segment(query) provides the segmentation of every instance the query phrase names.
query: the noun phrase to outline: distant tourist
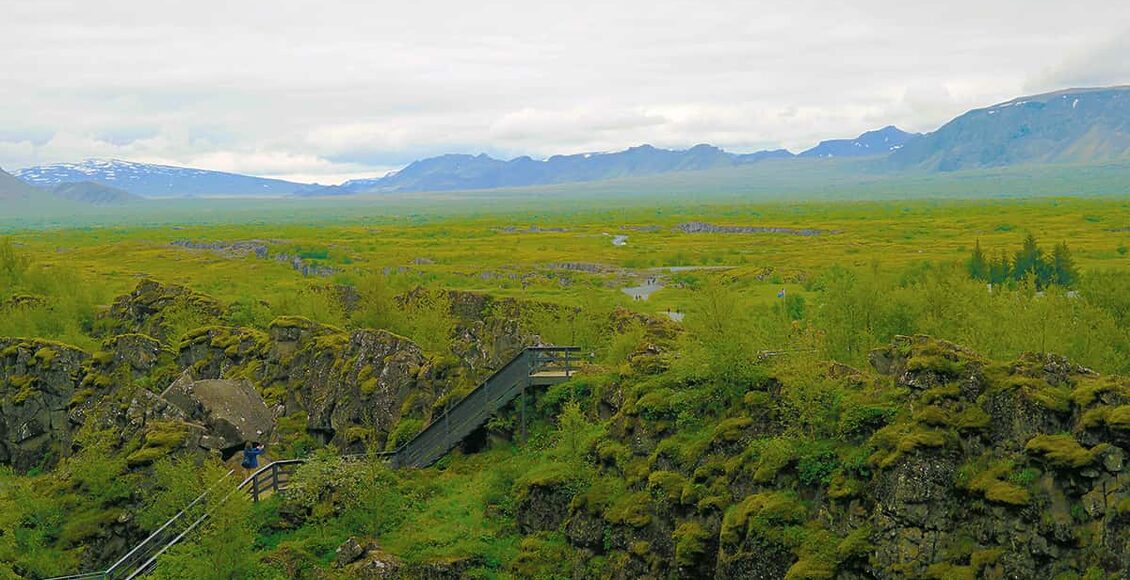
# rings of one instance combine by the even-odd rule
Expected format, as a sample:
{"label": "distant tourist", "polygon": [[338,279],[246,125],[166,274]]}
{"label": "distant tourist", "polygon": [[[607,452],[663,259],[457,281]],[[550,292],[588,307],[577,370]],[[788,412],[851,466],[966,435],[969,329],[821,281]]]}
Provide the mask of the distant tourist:
{"label": "distant tourist", "polygon": [[240,466],[250,471],[257,469],[259,466],[259,456],[265,452],[265,446],[257,441],[246,443],[243,453],[243,459]]}

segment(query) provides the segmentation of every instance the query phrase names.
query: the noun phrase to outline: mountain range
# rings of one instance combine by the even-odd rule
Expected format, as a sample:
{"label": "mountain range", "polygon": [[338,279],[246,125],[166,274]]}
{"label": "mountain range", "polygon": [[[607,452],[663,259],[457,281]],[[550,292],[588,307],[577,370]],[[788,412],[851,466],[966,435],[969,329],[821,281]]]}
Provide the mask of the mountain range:
{"label": "mountain range", "polygon": [[260,196],[273,197],[290,195],[311,186],[280,180],[200,169],[141,163],[118,160],[89,159],[78,163],[63,163],[25,168],[15,172],[16,177],[34,186],[52,188],[64,183],[90,182],[112,187],[137,196],[156,198],[208,196]]}
{"label": "mountain range", "polygon": [[1019,98],[985,108],[970,111],[956,118],[935,131],[907,143],[890,156],[890,163],[897,168],[911,168],[943,172],[1024,164],[1112,162],[1130,159],[1130,87],[1073,89]]}
{"label": "mountain range", "polygon": [[[240,197],[319,196],[493,189],[564,184],[755,166],[767,160],[825,160],[835,158],[875,159],[865,165],[867,171],[883,173],[914,172],[938,173],[1029,164],[1130,162],[1130,86],[1068,90],[1020,98],[966,113],[927,134],[909,133],[891,125],[850,139],[828,140],[798,154],[778,149],[738,155],[704,143],[685,150],[670,150],[644,145],[617,152],[558,155],[541,160],[525,156],[505,161],[485,155],[450,154],[419,160],[383,177],[354,180],[335,186],[322,186],[205,170],[111,160],[97,160],[31,167],[14,172],[16,177],[30,185],[51,189],[66,184],[83,183],[82,188],[66,187],[54,192],[59,197],[104,203],[121,203],[137,197],[236,196]],[[0,183],[0,188],[19,189],[16,185]]]}

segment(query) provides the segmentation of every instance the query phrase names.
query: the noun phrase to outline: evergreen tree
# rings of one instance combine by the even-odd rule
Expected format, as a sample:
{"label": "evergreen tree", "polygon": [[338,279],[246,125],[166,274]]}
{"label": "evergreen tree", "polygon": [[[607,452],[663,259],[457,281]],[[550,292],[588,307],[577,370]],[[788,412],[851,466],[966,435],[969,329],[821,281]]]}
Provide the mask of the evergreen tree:
{"label": "evergreen tree", "polygon": [[1034,236],[1030,233],[1025,237],[1022,247],[1016,254],[1013,261],[1012,280],[1020,281],[1031,275],[1035,280],[1038,287],[1042,287],[1046,281],[1048,269],[1045,263],[1043,255]]}
{"label": "evergreen tree", "polygon": [[990,281],[990,265],[980,245],[979,240],[977,240],[975,247],[969,260],[967,263],[967,267],[969,274],[973,279],[987,282]]}
{"label": "evergreen tree", "polygon": [[1011,267],[1009,259],[1004,250],[1001,250],[996,259],[993,260],[989,267],[989,282],[995,285],[1002,284],[1008,280],[1010,276]]}
{"label": "evergreen tree", "polygon": [[1070,251],[1065,242],[1061,242],[1055,246],[1053,250],[1050,270],[1051,270],[1051,282],[1064,287],[1070,287],[1074,285],[1078,279],[1078,271],[1071,255]]}

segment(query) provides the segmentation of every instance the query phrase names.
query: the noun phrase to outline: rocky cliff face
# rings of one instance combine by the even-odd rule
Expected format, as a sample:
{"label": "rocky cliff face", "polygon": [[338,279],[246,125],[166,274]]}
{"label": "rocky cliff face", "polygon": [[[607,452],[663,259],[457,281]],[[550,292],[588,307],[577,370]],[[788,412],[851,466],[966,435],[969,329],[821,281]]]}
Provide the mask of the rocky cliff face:
{"label": "rocky cliff face", "polygon": [[[231,451],[256,431],[275,434],[274,442],[289,446],[305,438],[312,444],[330,443],[347,450],[379,449],[401,442],[432,417],[435,405],[497,369],[538,337],[522,326],[519,302],[466,292],[447,292],[445,298],[455,323],[452,338],[453,361],[431,362],[416,344],[406,338],[381,330],[346,331],[299,318],[279,317],[267,331],[219,325],[225,309],[218,301],[185,287],[144,280],[101,315],[95,328],[108,338],[93,355],[63,345],[15,341],[4,342],[1,372],[9,393],[0,409],[0,460],[24,470],[69,452],[71,433],[93,415],[101,426],[118,430],[123,441],[144,439],[150,423],[157,421],[159,430],[184,432],[176,443],[160,447],[164,453],[186,448]],[[214,408],[204,408],[235,397],[242,400],[238,414],[256,428],[239,429]],[[347,308],[359,299],[354,291],[332,288]],[[156,447],[134,459],[137,464],[149,463],[158,453]],[[252,391],[267,405],[269,420],[258,409]],[[405,305],[422,297],[419,290],[400,298]],[[182,335],[187,322],[207,324]]]}
{"label": "rocky cliff face", "polygon": [[192,370],[198,378],[243,377],[258,386],[276,417],[305,418],[303,434],[312,434],[323,442],[354,449],[382,447],[403,414],[427,414],[427,405],[436,395],[428,362],[418,347],[407,339],[387,332],[366,330],[347,332],[299,318],[283,318],[275,321],[267,333],[231,327],[209,327],[190,334],[183,343],[177,358],[178,365]]}
{"label": "rocky cliff face", "polygon": [[79,423],[70,413],[83,376],[83,365],[90,356],[79,350],[65,345],[38,340],[0,339],[0,464],[8,464],[22,471],[38,465],[48,466],[61,455],[68,453],[72,436]]}
{"label": "rocky cliff face", "polygon": [[605,392],[603,404],[615,407],[609,439],[591,448],[589,458],[598,465],[598,477],[579,492],[568,471],[543,473],[518,483],[517,520],[524,533],[563,533],[574,550],[617,562],[620,577],[810,578],[1045,578],[1125,573],[1130,567],[1130,474],[1125,461],[1130,445],[1130,381],[1102,376],[1053,355],[1027,355],[1007,365],[990,361],[956,345],[923,337],[903,337],[871,354],[876,376],[833,367],[822,380],[845,380],[843,393],[822,403],[839,416],[836,431],[822,437],[797,431],[790,410],[773,379],[748,393],[708,429],[678,429],[679,392],[668,387]]}

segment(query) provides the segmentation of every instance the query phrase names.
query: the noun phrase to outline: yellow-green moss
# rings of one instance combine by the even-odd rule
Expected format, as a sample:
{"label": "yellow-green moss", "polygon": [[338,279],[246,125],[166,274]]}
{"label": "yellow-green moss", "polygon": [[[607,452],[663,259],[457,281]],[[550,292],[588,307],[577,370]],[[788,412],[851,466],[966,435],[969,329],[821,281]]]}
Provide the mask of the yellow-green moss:
{"label": "yellow-green moss", "polygon": [[807,516],[807,510],[794,495],[788,492],[769,491],[752,495],[727,510],[722,523],[720,534],[720,540],[731,545],[738,544],[752,530],[763,531],[771,527],[802,522]]}
{"label": "yellow-green moss", "polygon": [[977,576],[976,572],[972,566],[965,566],[942,562],[933,564],[928,567],[926,573],[927,578],[938,580],[976,580]]}
{"label": "yellow-green moss", "polygon": [[1000,548],[987,549],[974,551],[970,558],[971,565],[974,571],[980,573],[984,567],[995,564],[1005,552]]}
{"label": "yellow-green moss", "polygon": [[858,479],[846,476],[842,473],[835,473],[832,477],[827,489],[828,496],[833,499],[840,499],[852,497],[859,495],[864,489],[865,483]]}
{"label": "yellow-green moss", "polygon": [[1105,423],[1113,429],[1124,430],[1130,430],[1130,405],[1123,405],[1112,409],[1105,417]]}
{"label": "yellow-green moss", "polygon": [[834,563],[818,558],[800,558],[788,569],[785,576],[785,580],[824,580],[834,578],[836,567]]}
{"label": "yellow-green moss", "polygon": [[707,450],[709,443],[709,433],[685,431],[666,438],[657,445],[652,457],[652,464],[656,463],[661,458],[666,458],[676,465],[685,466],[693,465]]}
{"label": "yellow-green moss", "polygon": [[650,499],[647,493],[641,492],[634,492],[617,496],[612,502],[604,513],[604,519],[608,522],[614,524],[621,524],[639,528],[647,526],[651,521],[651,516],[649,512]]}
{"label": "yellow-green moss", "polygon": [[127,463],[130,467],[135,467],[149,464],[158,459],[165,456],[174,449],[183,444],[189,433],[188,425],[174,421],[152,421],[148,425],[143,437],[143,444],[141,448],[131,453],[126,457]]}
{"label": "yellow-green moss", "polygon": [[907,370],[913,372],[931,371],[943,375],[954,377],[961,375],[965,370],[968,361],[959,353],[947,347],[935,340],[931,339],[924,343],[911,345],[910,357],[907,362]]}
{"label": "yellow-green moss", "polygon": [[962,487],[981,494],[988,500],[997,503],[1016,506],[1028,505],[1030,498],[1028,490],[1003,479],[1011,472],[1011,465],[1007,463],[1000,463],[974,475]]}
{"label": "yellow-green moss", "polygon": [[988,426],[991,420],[991,416],[978,406],[969,406],[956,415],[953,420],[953,425],[961,430],[971,430],[982,429]]}
{"label": "yellow-green moss", "polygon": [[105,534],[110,526],[120,514],[115,510],[93,510],[69,516],[64,521],[57,540],[65,546],[78,546],[90,539]]}
{"label": "yellow-green moss", "polygon": [[50,347],[41,347],[35,353],[34,357],[41,365],[48,366],[58,357],[58,352]]}
{"label": "yellow-green moss", "polygon": [[713,443],[734,443],[740,441],[746,430],[752,423],[752,419],[745,417],[738,417],[736,418],[724,419],[715,426],[711,439]]}
{"label": "yellow-green moss", "polygon": [[1120,430],[1130,430],[1130,405],[1125,405],[1114,407],[1099,405],[1086,410],[1080,417],[1080,424],[1084,429],[1096,428],[1106,425],[1113,429]]}
{"label": "yellow-green moss", "polygon": [[515,498],[522,502],[529,497],[530,490],[534,488],[550,488],[562,485],[574,479],[576,475],[571,467],[562,463],[542,463],[522,475],[514,484]]}
{"label": "yellow-green moss", "polygon": [[1090,464],[1104,451],[1109,447],[1108,443],[1097,445],[1089,450],[1081,446],[1072,435],[1038,435],[1029,440],[1025,447],[1028,453],[1041,458],[1052,466],[1063,467],[1079,468]]}
{"label": "yellow-green moss", "polygon": [[680,501],[683,494],[683,488],[686,483],[686,478],[679,473],[668,471],[657,471],[650,474],[648,478],[648,489],[657,497],[673,503]]}
{"label": "yellow-green moss", "polygon": [[870,539],[872,531],[870,527],[862,527],[853,530],[839,542],[836,548],[836,556],[841,561],[845,561],[852,558],[865,556],[873,550],[873,545]]}
{"label": "yellow-green moss", "polygon": [[69,406],[73,406],[81,404],[87,401],[96,394],[96,391],[90,388],[82,388],[75,391],[68,403]]}
{"label": "yellow-green moss", "polygon": [[995,381],[998,389],[1005,390],[1014,390],[1024,399],[1048,410],[1064,414],[1070,410],[1072,401],[1072,392],[1067,386],[1054,387],[1041,379],[1020,375],[1007,375]]}
{"label": "yellow-green moss", "polygon": [[115,357],[114,351],[102,350],[95,353],[92,357],[92,361],[99,366],[106,366],[112,363]]}
{"label": "yellow-green moss", "polygon": [[750,410],[763,408],[773,404],[773,398],[768,392],[762,391],[748,391],[743,397],[742,401],[744,406]]}
{"label": "yellow-green moss", "polygon": [[1130,387],[1117,383],[1114,379],[1107,377],[1088,378],[1080,379],[1077,386],[1071,393],[1071,397],[1075,404],[1081,407],[1086,407],[1092,403],[1101,395],[1105,393],[1112,392],[1119,393],[1126,397],[1130,397]]}
{"label": "yellow-green moss", "polygon": [[367,395],[371,394],[376,391],[379,386],[379,381],[376,377],[364,380],[360,382],[359,389],[361,393]]}
{"label": "yellow-green moss", "polygon": [[790,440],[779,438],[760,443],[754,447],[758,462],[752,464],[754,481],[761,483],[772,482],[780,471],[796,459],[795,447]]}
{"label": "yellow-green moss", "polygon": [[880,467],[889,467],[903,455],[922,448],[934,448],[947,446],[953,435],[948,432],[935,429],[926,428],[916,423],[896,423],[879,430],[872,437],[870,441],[877,450],[870,458],[871,463]]}
{"label": "yellow-green moss", "polygon": [[26,384],[12,396],[11,401],[15,404],[21,404],[35,397],[39,393],[32,386],[30,382]]}
{"label": "yellow-green moss", "polygon": [[681,567],[692,566],[705,554],[710,537],[709,533],[697,522],[685,522],[678,525],[672,534],[675,545],[675,554],[676,564]]}
{"label": "yellow-green moss", "polygon": [[959,398],[961,393],[959,385],[952,383],[928,389],[923,392],[919,400],[926,404],[934,404],[946,400]]}
{"label": "yellow-green moss", "polygon": [[953,421],[952,413],[946,409],[933,405],[927,405],[921,407],[914,412],[914,419],[919,422],[926,425],[947,427],[951,425]]}
{"label": "yellow-green moss", "polygon": [[613,439],[601,440],[597,445],[596,450],[597,457],[602,463],[609,464],[621,467],[624,465],[631,454],[627,447]]}

